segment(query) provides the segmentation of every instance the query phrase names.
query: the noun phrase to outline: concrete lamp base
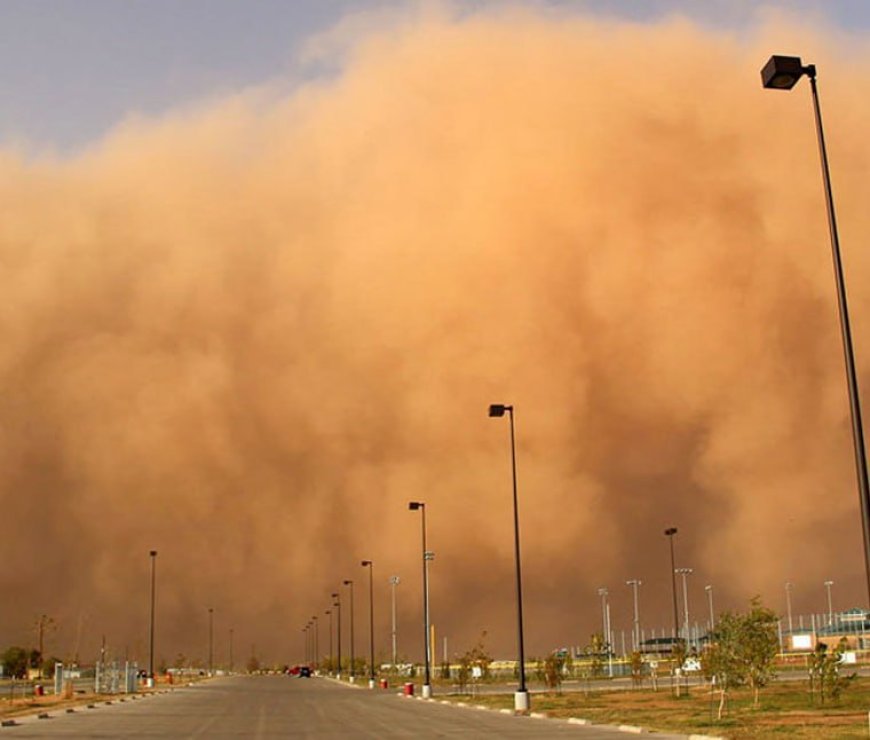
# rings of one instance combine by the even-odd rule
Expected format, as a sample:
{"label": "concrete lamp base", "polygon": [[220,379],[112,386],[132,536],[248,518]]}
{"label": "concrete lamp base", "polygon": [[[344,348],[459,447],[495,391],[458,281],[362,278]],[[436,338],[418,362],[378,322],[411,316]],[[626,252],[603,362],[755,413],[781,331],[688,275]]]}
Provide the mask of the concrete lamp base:
{"label": "concrete lamp base", "polygon": [[530,705],[529,702],[529,696],[528,691],[518,691],[515,692],[514,697],[515,713],[520,714],[524,714],[528,713]]}
{"label": "concrete lamp base", "polygon": [[373,679],[369,679],[368,684],[369,689],[374,689],[375,687],[375,682]]}
{"label": "concrete lamp base", "polygon": [[431,698],[432,694],[432,689],[430,684],[424,684],[422,687],[422,696],[425,700]]}

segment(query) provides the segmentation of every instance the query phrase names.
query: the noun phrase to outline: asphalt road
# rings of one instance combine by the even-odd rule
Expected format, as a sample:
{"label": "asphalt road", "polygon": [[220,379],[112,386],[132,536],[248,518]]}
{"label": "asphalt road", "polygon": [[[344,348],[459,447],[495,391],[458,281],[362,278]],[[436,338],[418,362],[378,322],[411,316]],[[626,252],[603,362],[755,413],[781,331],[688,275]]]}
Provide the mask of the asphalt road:
{"label": "asphalt road", "polygon": [[[517,717],[493,711],[444,705],[437,701],[423,701],[397,695],[395,690],[372,690],[341,685],[327,679],[305,679],[277,676],[221,678],[132,701],[98,702],[91,708],[81,707],[71,714],[57,709],[48,718],[28,717],[18,720],[16,726],[0,728],[0,738],[68,737],[83,738],[313,738],[378,738],[576,738],[580,740],[614,740],[627,735],[615,728],[574,725],[566,722],[529,717]],[[656,738],[676,738],[685,736],[657,734]]]}

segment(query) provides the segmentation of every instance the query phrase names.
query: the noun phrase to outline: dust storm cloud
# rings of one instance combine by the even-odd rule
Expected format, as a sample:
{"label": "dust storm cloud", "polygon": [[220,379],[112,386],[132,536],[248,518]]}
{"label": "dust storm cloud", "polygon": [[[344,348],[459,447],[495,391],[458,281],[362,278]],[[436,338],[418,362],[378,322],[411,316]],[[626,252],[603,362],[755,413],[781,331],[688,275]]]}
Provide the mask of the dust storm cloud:
{"label": "dust storm cloud", "polygon": [[28,641],[39,613],[57,618],[51,653],[89,657],[104,634],[113,652],[147,660],[148,550],[158,549],[158,655],[205,657],[208,606],[215,609],[218,663],[226,660],[226,631],[235,628],[237,666],[251,648],[274,661],[301,658],[303,624],[327,608],[341,578],[357,579],[358,629],[366,625],[365,557],[374,559],[379,647],[388,651],[388,575],[399,574],[400,652],[419,655],[419,520],[406,503],[415,498],[428,504],[433,621],[456,653],[484,631],[497,654],[513,651],[513,569],[508,421],[486,418],[489,402],[515,403],[529,650],[584,642],[598,622],[597,586],[611,587],[615,628],[630,624],[628,578],[641,578],[644,623],[659,628],[669,625],[669,566],[663,528],[676,524],[678,564],[694,567],[693,599],[711,582],[720,607],[738,606],[756,592],[779,609],[783,580],[795,581],[795,609],[822,609],[821,580],[834,577],[843,607],[864,602],[860,536],[840,343],[809,94],[802,84],[790,94],[762,91],[757,71],[770,53],[798,53],[819,65],[862,381],[866,389],[870,312],[867,251],[870,98],[848,89],[843,70],[870,72],[863,39],[823,33],[793,19],[765,22],[743,35],[703,30],[679,18],[649,26],[524,11],[424,15],[353,39],[340,73],[283,95],[268,86],[150,120],[130,119],[87,151],[65,159],[7,150],[0,156],[2,293],[0,491],[5,529],[0,545],[4,602],[0,623],[6,644]]}

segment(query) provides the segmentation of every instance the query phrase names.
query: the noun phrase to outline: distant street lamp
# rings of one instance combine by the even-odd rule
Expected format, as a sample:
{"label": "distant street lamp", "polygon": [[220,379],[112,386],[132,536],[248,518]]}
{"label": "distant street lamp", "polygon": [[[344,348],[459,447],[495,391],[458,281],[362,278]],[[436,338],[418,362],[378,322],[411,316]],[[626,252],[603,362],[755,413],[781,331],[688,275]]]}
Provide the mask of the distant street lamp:
{"label": "distant street lamp", "polygon": [[674,624],[674,638],[679,638],[679,623],[677,599],[676,576],[674,545],[673,539],[679,530],[675,527],[670,527],[663,532],[669,538],[670,548],[671,572],[673,602]]}
{"label": "distant street lamp", "polygon": [[234,665],[234,654],[233,650],[234,646],[234,628],[229,628],[229,671],[231,675],[233,673]]}
{"label": "distant street lamp", "polygon": [[335,608],[337,617],[336,627],[337,645],[337,662],[336,675],[340,680],[341,674],[341,610],[340,593],[336,592],[331,594],[332,598],[335,599],[333,606]]}
{"label": "distant street lamp", "polygon": [[713,585],[705,585],[705,592],[707,593],[709,610],[710,618],[710,632],[712,633],[715,628],[715,621],[713,605]]}
{"label": "distant street lamp", "polygon": [[369,683],[369,688],[373,689],[375,685],[374,626],[373,628],[373,561],[364,559],[361,563],[362,567],[368,567],[369,571],[370,589],[369,597],[370,613],[370,660]]}
{"label": "distant street lamp", "polygon": [[329,656],[328,661],[329,669],[327,670],[331,671],[333,666],[334,653],[333,652],[333,626],[332,611],[328,609],[323,613],[329,617],[329,636],[328,640],[329,646]]}
{"label": "distant street lamp", "polygon": [[397,641],[396,618],[396,588],[400,581],[399,575],[392,575],[389,580],[391,587],[392,627],[391,631],[392,645],[392,660],[393,668],[395,671],[397,660]]}
{"label": "distant street lamp", "polygon": [[823,582],[827,592],[828,613],[829,619],[829,625],[833,625],[833,620],[832,597],[831,588],[834,582],[830,580]]}
{"label": "distant street lamp", "polygon": [[306,624],[306,625],[302,630],[304,637],[304,653],[305,657],[304,661],[306,665],[310,663],[310,650],[309,646],[310,642],[309,637],[309,630],[310,624]]}
{"label": "distant street lamp", "polygon": [[320,663],[319,644],[319,636],[318,617],[315,615],[312,616],[312,621],[314,628],[313,638],[314,642],[314,648],[313,652],[314,658],[314,670],[317,671]]}
{"label": "distant street lamp", "polygon": [[790,90],[802,76],[806,75],[810,83],[822,172],[838,302],[852,424],[853,446],[858,483],[863,535],[865,569],[868,591],[870,596],[870,495],[860,400],[851,334],[844,274],[841,258],[831,182],[816,81],[816,67],[812,64],[804,66],[799,57],[775,56],[770,58],[761,72],[763,87],[770,89]]}
{"label": "distant street lamp", "polygon": [[686,641],[687,646],[688,644],[690,635],[689,618],[689,611],[687,589],[687,576],[692,574],[693,570],[690,568],[677,568],[676,573],[682,576],[682,581],[684,601],[684,638]]}
{"label": "distant street lamp", "polygon": [[519,684],[518,689],[515,693],[515,713],[526,713],[529,709],[529,695],[526,688],[525,673],[523,617],[521,563],[517,486],[516,453],[514,422],[514,405],[498,404],[490,404],[489,409],[489,418],[501,418],[507,411],[510,422],[511,459],[512,467],[514,531],[514,540],[516,575],[517,613],[518,633],[519,673]]}
{"label": "distant street lamp", "polygon": [[792,613],[791,590],[792,592],[793,584],[790,582],[786,582],[785,587],[787,611],[788,626],[789,634],[791,634],[793,630]]}
{"label": "distant street lamp", "polygon": [[150,636],[149,659],[149,677],[153,682],[154,676],[154,648],[155,626],[155,598],[156,576],[156,562],[157,550],[152,550],[149,552],[151,565],[151,588],[150,611]]}
{"label": "distant street lamp", "polygon": [[423,583],[423,603],[424,641],[424,683],[422,689],[422,696],[426,699],[431,698],[431,677],[430,673],[431,655],[429,616],[428,553],[426,546],[427,539],[426,518],[426,503],[413,501],[409,503],[409,510],[421,512],[422,533]]}
{"label": "distant street lamp", "polygon": [[350,590],[350,681],[352,684],[355,680],[355,672],[354,637],[354,600],[353,579],[347,579],[343,581],[343,585],[348,586]]}
{"label": "distant street lamp", "polygon": [[208,672],[209,676],[213,675],[213,608],[209,607],[208,609],[209,619],[209,640],[208,663]]}
{"label": "distant street lamp", "polygon": [[638,587],[642,585],[642,581],[637,579],[632,579],[627,581],[626,580],[626,585],[632,587],[633,593],[634,618],[633,641],[633,648],[635,652],[640,650],[639,608],[638,601]]}

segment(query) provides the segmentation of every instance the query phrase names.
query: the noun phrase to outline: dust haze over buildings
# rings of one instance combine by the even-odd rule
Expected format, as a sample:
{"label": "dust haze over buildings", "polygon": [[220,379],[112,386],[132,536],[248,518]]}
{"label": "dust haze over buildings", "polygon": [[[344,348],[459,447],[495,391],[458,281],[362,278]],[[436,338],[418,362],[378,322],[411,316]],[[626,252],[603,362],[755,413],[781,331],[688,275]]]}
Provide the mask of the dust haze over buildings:
{"label": "dust haze over buildings", "polygon": [[[823,580],[833,577],[842,607],[865,603],[860,528],[840,341],[809,92],[763,92],[757,72],[770,53],[796,53],[819,65],[862,386],[867,388],[870,339],[867,241],[870,99],[852,87],[870,68],[867,38],[770,16],[745,34],[710,31],[678,18],[643,25],[526,9],[463,14],[426,12],[352,35],[340,74],[282,95],[267,85],[155,119],[130,119],[85,152],[62,159],[6,148],[0,153],[2,294],[0,492],[5,529],[0,545],[3,644],[27,641],[37,614],[52,614],[60,625],[50,652],[93,654],[103,633],[114,650],[146,660],[149,549],[158,554],[158,655],[205,656],[208,606],[214,608],[218,636],[235,627],[237,665],[252,642],[267,660],[300,659],[303,626],[345,578],[366,579],[361,558],[375,561],[378,642],[389,653],[389,575],[399,573],[400,652],[419,655],[419,521],[406,502],[428,502],[433,620],[455,653],[469,646],[485,628],[492,651],[509,656],[515,648],[508,428],[485,414],[492,401],[515,404],[529,652],[585,642],[599,623],[597,586],[611,586],[614,628],[630,625],[630,578],[641,578],[642,621],[658,628],[671,624],[666,526],[678,525],[677,564],[694,567],[693,599],[700,607],[704,583],[714,583],[718,607],[737,607],[756,592],[781,609],[783,581],[794,581],[795,610],[823,610]],[[357,627],[366,625],[366,591],[357,590]]]}

